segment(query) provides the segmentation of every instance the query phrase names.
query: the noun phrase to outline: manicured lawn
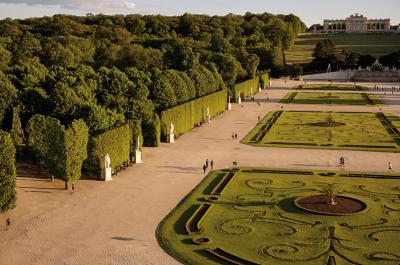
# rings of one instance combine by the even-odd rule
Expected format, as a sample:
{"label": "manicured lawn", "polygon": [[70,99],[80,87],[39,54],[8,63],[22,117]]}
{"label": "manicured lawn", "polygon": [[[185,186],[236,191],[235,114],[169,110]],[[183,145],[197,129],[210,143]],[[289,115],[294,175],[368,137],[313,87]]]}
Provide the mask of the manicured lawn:
{"label": "manicured lawn", "polygon": [[[160,244],[166,252],[184,264],[204,265],[223,264],[246,264],[291,265],[295,264],[326,265],[330,257],[334,258],[337,264],[359,264],[398,265],[400,253],[399,243],[400,223],[399,175],[339,171],[335,172],[329,171],[256,168],[237,168],[211,172],[162,222],[157,229],[157,236]],[[329,183],[339,195],[356,199],[364,203],[367,207],[365,211],[345,216],[335,216],[316,214],[297,208],[294,203],[295,198],[320,194]]]}
{"label": "manicured lawn", "polygon": [[329,104],[352,105],[371,105],[382,104],[378,97],[372,94],[360,93],[327,93],[309,92],[305,93],[301,92],[293,92],[287,94],[281,101],[281,103],[306,104]]}
{"label": "manicured lawn", "polygon": [[[241,142],[245,144],[262,147],[279,147],[302,148],[331,149],[363,150],[368,151],[400,152],[400,148],[399,117],[391,114],[358,112],[330,112],[308,111],[279,111],[269,113]],[[332,126],[326,124],[329,120],[337,123]]]}
{"label": "manicured lawn", "polygon": [[331,84],[333,85],[327,84],[304,84],[306,85],[301,85],[293,88],[300,90],[328,90],[347,91],[366,91],[369,89],[366,87],[358,86],[354,85],[338,84]]}
{"label": "manicured lawn", "polygon": [[295,44],[290,50],[285,52],[285,55],[287,63],[292,64],[307,63],[312,61],[312,52],[318,42],[325,39],[331,39],[335,42],[337,50],[345,49],[351,52],[355,52],[363,54],[369,54],[378,58],[382,56],[399,50],[400,44],[400,34],[305,34],[300,36],[295,42]]}

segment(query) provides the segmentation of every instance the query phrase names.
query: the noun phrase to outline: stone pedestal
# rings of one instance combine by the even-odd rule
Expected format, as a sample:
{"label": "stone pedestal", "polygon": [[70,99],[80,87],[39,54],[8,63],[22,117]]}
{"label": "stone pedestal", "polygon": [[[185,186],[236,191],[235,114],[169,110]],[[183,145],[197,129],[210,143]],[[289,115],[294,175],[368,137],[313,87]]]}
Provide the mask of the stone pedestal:
{"label": "stone pedestal", "polygon": [[206,123],[210,123],[211,122],[211,118],[208,114],[206,117]]}
{"label": "stone pedestal", "polygon": [[230,103],[228,103],[228,105],[227,109],[230,110],[232,109],[232,104]]}
{"label": "stone pedestal", "polygon": [[105,171],[105,177],[104,181],[111,181],[112,179],[112,172],[111,168],[106,168]]}
{"label": "stone pedestal", "polygon": [[174,134],[170,134],[169,137],[169,143],[174,143]]}
{"label": "stone pedestal", "polygon": [[138,150],[136,150],[135,153],[135,163],[137,164],[142,163],[142,161],[141,152]]}

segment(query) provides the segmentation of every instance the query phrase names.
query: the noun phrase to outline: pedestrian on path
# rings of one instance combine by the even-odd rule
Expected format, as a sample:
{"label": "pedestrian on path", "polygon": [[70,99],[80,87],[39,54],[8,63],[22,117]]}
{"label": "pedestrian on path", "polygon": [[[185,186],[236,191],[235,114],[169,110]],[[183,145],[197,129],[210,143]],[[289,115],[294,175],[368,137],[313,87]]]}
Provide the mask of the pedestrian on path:
{"label": "pedestrian on path", "polygon": [[206,165],[203,165],[203,171],[205,175],[206,172]]}
{"label": "pedestrian on path", "polygon": [[212,159],[210,163],[211,170],[213,170],[214,165],[214,161]]}
{"label": "pedestrian on path", "polygon": [[392,172],[392,164],[390,161],[388,164],[388,171],[391,172]]}
{"label": "pedestrian on path", "polygon": [[232,133],[232,140],[236,139],[235,138],[235,133]]}
{"label": "pedestrian on path", "polygon": [[237,133],[235,133],[235,139],[239,138],[238,137]]}
{"label": "pedestrian on path", "polygon": [[209,160],[207,158],[205,164],[206,165],[206,169],[208,169],[209,165]]}
{"label": "pedestrian on path", "polygon": [[75,190],[75,186],[73,182],[71,186],[72,192],[73,194]]}
{"label": "pedestrian on path", "polygon": [[260,116],[258,116],[258,122],[260,122]]}

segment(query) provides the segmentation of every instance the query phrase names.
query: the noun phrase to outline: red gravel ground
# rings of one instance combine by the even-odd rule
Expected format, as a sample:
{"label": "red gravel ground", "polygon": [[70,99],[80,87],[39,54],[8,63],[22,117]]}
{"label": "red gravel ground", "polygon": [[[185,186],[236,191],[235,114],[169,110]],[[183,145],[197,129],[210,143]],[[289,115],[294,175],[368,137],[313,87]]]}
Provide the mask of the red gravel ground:
{"label": "red gravel ground", "polygon": [[358,200],[347,197],[339,196],[335,197],[336,205],[331,205],[329,202],[329,197],[326,195],[320,194],[322,195],[314,195],[301,198],[296,201],[298,206],[303,209],[321,213],[322,214],[333,214],[331,215],[340,214],[348,214],[360,212],[366,208],[366,205],[362,202]]}

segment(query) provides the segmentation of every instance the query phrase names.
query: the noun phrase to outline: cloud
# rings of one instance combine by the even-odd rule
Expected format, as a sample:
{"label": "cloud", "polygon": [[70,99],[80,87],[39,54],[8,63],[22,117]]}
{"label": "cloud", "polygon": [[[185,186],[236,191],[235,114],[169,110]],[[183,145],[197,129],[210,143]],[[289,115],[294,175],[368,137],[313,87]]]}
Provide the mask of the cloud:
{"label": "cloud", "polygon": [[134,2],[129,2],[121,0],[0,0],[0,3],[13,4],[41,5],[50,6],[59,6],[63,8],[70,9],[75,9],[96,10],[104,10],[127,9],[135,9],[136,6]]}

